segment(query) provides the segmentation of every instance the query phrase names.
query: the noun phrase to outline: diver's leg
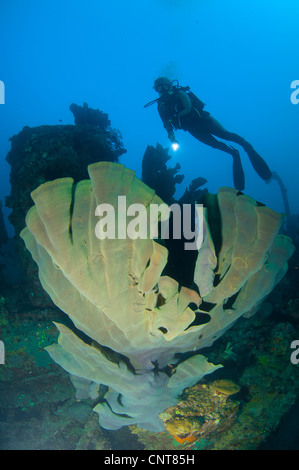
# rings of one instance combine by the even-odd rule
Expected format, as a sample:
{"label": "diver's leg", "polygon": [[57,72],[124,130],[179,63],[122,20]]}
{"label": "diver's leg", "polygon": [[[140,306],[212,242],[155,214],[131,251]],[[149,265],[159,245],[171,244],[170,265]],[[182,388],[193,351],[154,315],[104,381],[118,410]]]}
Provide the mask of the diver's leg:
{"label": "diver's leg", "polygon": [[209,121],[209,130],[212,134],[224,139],[237,143],[243,147],[249,158],[253,167],[257,173],[262,179],[267,180],[271,179],[272,173],[270,169],[267,164],[262,157],[258,154],[250,143],[240,136],[238,134],[227,131],[217,120],[210,116]]}
{"label": "diver's leg", "polygon": [[241,191],[245,189],[245,178],[244,173],[241,162],[240,156],[238,150],[233,148],[229,146],[223,142],[216,140],[211,134],[207,133],[199,132],[191,128],[188,132],[192,135],[198,140],[213,148],[220,150],[232,155],[233,159],[233,176],[234,184],[235,188]]}

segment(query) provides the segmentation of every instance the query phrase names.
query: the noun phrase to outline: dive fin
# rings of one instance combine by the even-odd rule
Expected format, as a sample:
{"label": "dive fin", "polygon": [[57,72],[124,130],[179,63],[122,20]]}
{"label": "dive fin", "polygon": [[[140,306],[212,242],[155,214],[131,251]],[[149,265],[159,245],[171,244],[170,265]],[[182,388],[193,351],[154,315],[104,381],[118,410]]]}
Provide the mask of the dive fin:
{"label": "dive fin", "polygon": [[235,189],[240,190],[238,191],[243,191],[245,187],[245,177],[244,172],[242,166],[240,155],[238,151],[232,147],[231,147],[233,151],[232,155],[233,157],[233,178]]}
{"label": "dive fin", "polygon": [[272,173],[266,162],[264,160],[254,149],[251,145],[247,145],[245,149],[245,150],[248,155],[252,165],[257,174],[264,180],[268,180],[272,177]]}

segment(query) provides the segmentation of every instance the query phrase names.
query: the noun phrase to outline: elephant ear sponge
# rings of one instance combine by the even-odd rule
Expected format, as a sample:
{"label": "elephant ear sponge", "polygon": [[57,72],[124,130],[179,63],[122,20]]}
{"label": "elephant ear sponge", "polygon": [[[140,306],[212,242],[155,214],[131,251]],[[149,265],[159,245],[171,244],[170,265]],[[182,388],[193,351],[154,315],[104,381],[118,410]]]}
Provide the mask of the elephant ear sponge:
{"label": "elephant ear sponge", "polygon": [[[154,191],[137,179],[134,172],[119,164],[101,162],[88,166],[90,178],[75,185],[71,178],[64,178],[43,184],[32,193],[34,205],[27,214],[26,227],[20,234],[38,266],[40,281],[54,302],[90,340],[84,342],[70,328],[57,324],[60,333],[58,343],[46,348],[53,359],[73,376],[73,381],[94,394],[98,383],[108,387],[104,402],[98,404],[93,410],[99,414],[99,424],[108,429],[116,429],[132,423],[149,430],[162,431],[164,426],[158,415],[165,409],[175,404],[181,392],[221,366],[210,364],[204,356],[193,352],[211,344],[242,315],[251,315],[286,272],[287,262],[294,248],[289,238],[278,234],[282,221],[282,216],[229,188],[221,188],[204,210],[204,241],[198,251],[194,275],[195,290],[179,285],[177,281],[162,274],[168,258],[168,250],[149,236],[151,224],[158,222],[149,218],[151,206],[164,204]],[[97,207],[101,204],[107,204],[115,209],[115,232],[125,217],[118,205],[118,196],[126,196],[126,205],[139,204],[146,208],[148,224],[145,238],[120,237],[100,239],[96,237]],[[197,321],[208,302],[210,306],[208,324]],[[174,373],[171,377],[161,370],[169,364],[174,364]],[[192,352],[188,359],[178,362],[176,353]],[[212,206],[217,207],[219,224],[213,224]]]}

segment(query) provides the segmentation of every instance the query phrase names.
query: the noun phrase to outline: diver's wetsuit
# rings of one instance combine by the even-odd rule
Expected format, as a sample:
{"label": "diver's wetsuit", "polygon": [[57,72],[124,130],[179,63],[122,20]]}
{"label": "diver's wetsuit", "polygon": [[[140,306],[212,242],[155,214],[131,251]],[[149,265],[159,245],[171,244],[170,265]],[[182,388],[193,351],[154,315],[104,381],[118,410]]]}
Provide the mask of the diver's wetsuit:
{"label": "diver's wetsuit", "polygon": [[216,139],[214,136],[237,143],[242,146],[248,155],[255,170],[264,181],[270,179],[272,175],[271,171],[266,163],[262,158],[245,139],[234,133],[228,131],[215,119],[207,112],[202,110],[198,110],[193,106],[189,97],[184,91],[175,89],[161,94],[158,100],[158,110],[161,118],[171,140],[174,140],[173,128],[186,130],[198,140],[212,147],[223,151],[233,156],[233,176],[236,189],[243,190],[245,186],[245,179],[240,157],[238,150]]}

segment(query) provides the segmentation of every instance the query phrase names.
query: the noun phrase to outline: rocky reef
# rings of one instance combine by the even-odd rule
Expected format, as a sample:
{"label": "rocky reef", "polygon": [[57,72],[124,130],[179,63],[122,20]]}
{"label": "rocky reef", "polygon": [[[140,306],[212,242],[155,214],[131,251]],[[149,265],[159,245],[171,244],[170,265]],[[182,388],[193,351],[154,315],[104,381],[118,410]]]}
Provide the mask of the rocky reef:
{"label": "rocky reef", "polygon": [[92,163],[102,160],[103,161],[117,162],[126,151],[123,145],[121,135],[118,130],[111,128],[108,115],[98,110],[94,110],[86,105],[81,106],[71,105],[77,125],[47,125],[31,128],[27,126],[23,128],[21,132],[11,138],[11,149],[6,158],[11,167],[10,179],[11,185],[11,194],[6,199],[6,206],[12,209],[9,219],[15,230],[17,247],[23,270],[25,291],[29,294],[29,301],[35,305],[46,306],[53,305],[49,297],[44,292],[38,279],[36,267],[26,251],[18,236],[25,225],[25,217],[28,210],[32,206],[31,192],[42,183],[58,178],[70,176],[77,182],[88,177],[87,166]]}

